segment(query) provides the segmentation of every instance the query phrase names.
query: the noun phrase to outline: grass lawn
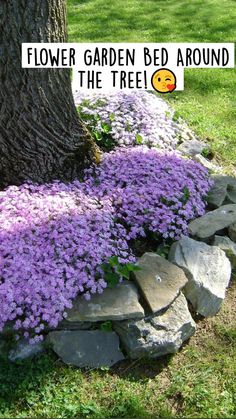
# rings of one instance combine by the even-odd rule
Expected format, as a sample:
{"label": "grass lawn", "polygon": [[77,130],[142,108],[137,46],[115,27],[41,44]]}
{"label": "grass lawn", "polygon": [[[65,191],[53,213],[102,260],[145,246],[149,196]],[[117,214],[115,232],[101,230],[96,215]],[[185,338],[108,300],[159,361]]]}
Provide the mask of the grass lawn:
{"label": "grass lawn", "polygon": [[[118,0],[114,1],[94,0],[69,0],[69,41],[74,42],[224,42],[234,42],[236,38],[236,7],[235,0],[195,0],[191,1],[183,0]],[[227,169],[233,169],[236,164],[236,73],[235,69],[190,69],[185,71],[185,90],[181,92],[174,92],[169,97],[169,101],[179,115],[183,117],[199,136],[209,140],[216,156]]]}
{"label": "grass lawn", "polygon": [[[236,295],[236,277],[234,277],[221,311],[213,319],[199,320],[196,334],[182,349],[178,354],[150,361],[141,360],[133,362],[124,361],[110,370],[82,370],[63,365],[51,351],[31,361],[13,364],[4,361],[0,361],[0,417],[5,418],[35,417],[54,418],[79,417],[94,418],[177,417],[236,418],[236,324],[235,317]],[[79,42],[119,41],[128,42],[214,42],[235,41],[235,29],[236,7],[234,0],[196,0],[192,1],[174,0],[118,0],[111,2],[103,0],[69,0],[69,40]],[[234,70],[202,70],[193,69],[185,72],[185,91],[173,93],[168,100],[175,109],[201,137],[208,138],[222,163],[230,170],[236,162],[236,134],[235,99],[236,74]]]}

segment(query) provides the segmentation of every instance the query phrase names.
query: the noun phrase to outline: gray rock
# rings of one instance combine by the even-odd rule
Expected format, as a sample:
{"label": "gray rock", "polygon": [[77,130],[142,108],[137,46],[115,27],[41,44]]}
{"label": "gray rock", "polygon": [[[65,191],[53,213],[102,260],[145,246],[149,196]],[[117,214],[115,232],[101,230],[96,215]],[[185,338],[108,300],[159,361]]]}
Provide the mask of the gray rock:
{"label": "gray rock", "polygon": [[172,245],[169,254],[169,259],[184,269],[189,280],[183,291],[186,297],[192,304],[196,311],[200,314],[206,317],[215,315],[219,310],[222,302],[225,296],[225,292],[230,280],[231,274],[231,266],[229,261],[222,250],[215,246],[210,246],[204,243],[196,241],[188,237],[184,237],[180,240]]}
{"label": "gray rock", "polygon": [[208,199],[207,199],[210,206],[214,208],[218,208],[223,205],[226,198],[227,192],[227,186],[224,180],[223,181],[217,179],[223,178],[224,179],[224,176],[212,176],[213,181],[214,179],[214,184],[210,190],[208,195]]}
{"label": "gray rock", "polygon": [[114,323],[114,327],[120,338],[130,358],[135,359],[141,357],[155,358],[167,354],[174,353],[182,346],[183,342],[194,334],[196,326],[188,309],[187,302],[182,292],[173,303],[168,308],[164,313],[140,320],[133,320]]}
{"label": "gray rock", "polygon": [[40,353],[44,350],[44,344],[41,342],[33,344],[29,344],[29,342],[25,340],[24,340],[20,342],[19,342],[14,349],[10,350],[9,354],[8,356],[9,360],[13,362],[19,360],[23,360],[32,357]]}
{"label": "gray rock", "polygon": [[67,322],[82,322],[86,321],[91,322],[95,322],[109,320],[122,320],[130,318],[140,318],[144,317],[144,311],[138,300],[138,292],[135,284],[128,281],[125,281],[113,288],[106,288],[102,294],[94,294],[89,301],[86,301],[83,296],[80,296],[74,301],[72,309],[68,311]]}
{"label": "gray rock", "polygon": [[190,137],[188,129],[184,128],[180,135],[182,140],[187,141],[191,140],[190,139]]}
{"label": "gray rock", "polygon": [[92,326],[93,328],[94,323],[90,322],[70,321],[64,319],[64,320],[61,321],[56,328],[51,329],[48,331],[57,330],[87,330],[91,329]]}
{"label": "gray rock", "polygon": [[230,238],[226,236],[218,236],[216,235],[212,243],[213,246],[217,246],[224,251],[226,255],[230,261],[232,266],[232,268],[236,268],[236,243],[230,240]]}
{"label": "gray rock", "polygon": [[232,176],[226,176],[227,186],[227,194],[225,203],[235,203],[236,205],[236,178]]}
{"label": "gray rock", "polygon": [[211,177],[213,178],[214,184],[209,193],[208,202],[212,207],[217,208],[225,204],[236,204],[236,178],[235,178],[231,176],[215,175]]}
{"label": "gray rock", "polygon": [[138,264],[141,269],[140,271],[135,271],[134,274],[135,279],[141,290],[147,302],[153,313],[157,312],[169,306],[178,295],[187,282],[187,278],[183,270],[162,257],[154,253],[146,253],[139,259]]}
{"label": "gray rock", "polygon": [[182,154],[193,157],[194,156],[198,154],[201,154],[203,150],[207,148],[207,144],[199,140],[195,139],[191,140],[188,140],[183,142],[178,148],[178,149]]}
{"label": "gray rock", "polygon": [[199,138],[196,135],[189,127],[186,123],[186,122],[180,119],[178,121],[178,130],[179,134],[183,140],[196,140]]}
{"label": "gray rock", "polygon": [[213,211],[207,213],[203,216],[196,219],[190,222],[189,227],[189,233],[193,236],[195,236],[200,239],[205,239],[209,238],[218,232],[228,227],[236,221],[236,204],[228,204],[230,205],[225,205]]}
{"label": "gray rock", "polygon": [[200,163],[206,168],[210,171],[214,173],[217,173],[222,172],[222,168],[219,166],[215,164],[211,161],[208,160],[200,154],[198,154],[194,156],[194,160]]}
{"label": "gray rock", "polygon": [[50,332],[48,336],[48,342],[52,344],[53,349],[62,360],[67,364],[83,367],[97,368],[102,367],[109,367],[119,361],[125,359],[122,353],[119,349],[119,338],[115,332],[106,332],[98,330],[92,331],[58,331]]}
{"label": "gray rock", "polygon": [[233,224],[229,226],[229,236],[236,244],[236,223],[233,223]]}

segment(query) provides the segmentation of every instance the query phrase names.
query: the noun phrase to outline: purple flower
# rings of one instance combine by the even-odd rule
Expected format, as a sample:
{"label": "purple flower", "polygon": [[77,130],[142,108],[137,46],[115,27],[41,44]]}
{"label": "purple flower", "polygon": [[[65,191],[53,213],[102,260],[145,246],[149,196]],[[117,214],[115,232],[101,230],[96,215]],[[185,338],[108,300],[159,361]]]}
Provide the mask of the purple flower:
{"label": "purple flower", "polygon": [[[172,120],[174,112],[164,101],[153,94],[146,91],[126,92],[118,91],[107,93],[90,93],[77,92],[74,94],[75,102],[78,107],[80,115],[88,125],[91,130],[96,132],[96,135],[102,136],[103,133],[109,133],[113,141],[113,146],[132,146],[141,144],[162,149],[169,150],[175,149],[178,142],[178,136],[181,135],[181,126]],[[96,139],[102,143],[101,138]]]}
{"label": "purple flower", "polygon": [[155,150],[141,146],[130,148],[119,148],[112,152],[104,154],[102,164],[94,169],[94,176],[90,168],[87,172],[86,184],[86,193],[93,197],[98,196],[112,200],[117,219],[127,228],[129,238],[135,239],[146,235],[147,232],[154,232],[158,237],[179,239],[181,235],[188,233],[188,221],[205,213],[205,199],[211,185],[206,169],[194,161],[181,158],[173,153],[169,154],[160,153]]}
{"label": "purple flower", "polygon": [[124,227],[114,222],[114,209],[110,199],[101,200],[97,197],[91,198],[84,191],[84,186],[79,182],[75,182],[68,185],[58,182],[42,185],[25,184],[19,187],[11,186],[0,193],[0,302],[1,306],[0,319],[0,330],[8,320],[14,321],[16,330],[23,329],[32,335],[37,333],[37,342],[45,324],[51,327],[56,327],[58,323],[63,317],[66,309],[70,308],[73,300],[77,294],[83,292],[86,298],[90,298],[90,294],[101,293],[107,285],[103,278],[103,270],[99,269],[102,264],[108,261],[109,257],[116,255],[122,257],[123,264],[134,260],[126,239],[126,231]]}
{"label": "purple flower", "polygon": [[12,185],[0,193],[0,331],[8,321],[13,321],[15,329],[32,343],[41,341],[44,326],[55,328],[66,314],[76,296],[82,293],[88,301],[93,293],[102,293],[107,285],[102,265],[108,263],[110,257],[117,256],[119,263],[125,264],[136,260],[132,253],[129,241],[145,236],[150,232],[161,238],[177,239],[188,232],[188,221],[205,213],[205,199],[211,185],[206,169],[196,162],[181,158],[174,154],[167,154],[142,146],[137,147],[121,147],[110,153],[104,153],[101,165],[86,169],[84,182],[75,181],[69,184],[64,184],[58,181],[44,185],[26,183],[18,187]]}

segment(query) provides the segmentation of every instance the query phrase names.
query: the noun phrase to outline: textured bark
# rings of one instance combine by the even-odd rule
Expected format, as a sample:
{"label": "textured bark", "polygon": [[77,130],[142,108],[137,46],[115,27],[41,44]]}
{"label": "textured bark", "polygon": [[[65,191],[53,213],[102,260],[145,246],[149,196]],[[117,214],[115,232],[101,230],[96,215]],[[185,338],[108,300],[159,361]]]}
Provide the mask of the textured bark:
{"label": "textured bark", "polygon": [[27,179],[38,182],[45,182],[55,179],[70,180],[80,175],[82,168],[100,157],[98,151],[86,129],[78,117],[72,95],[69,69],[21,69],[21,42],[66,42],[66,23],[65,0],[0,0],[0,187],[10,184],[18,184]]}

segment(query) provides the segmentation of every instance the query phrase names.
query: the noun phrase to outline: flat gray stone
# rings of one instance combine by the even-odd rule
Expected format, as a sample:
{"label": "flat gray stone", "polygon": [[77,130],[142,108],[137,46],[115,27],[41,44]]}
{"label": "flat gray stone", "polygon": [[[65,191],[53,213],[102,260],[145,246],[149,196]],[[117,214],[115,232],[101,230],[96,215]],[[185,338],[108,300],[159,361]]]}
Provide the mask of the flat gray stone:
{"label": "flat gray stone", "polygon": [[222,172],[222,168],[216,164],[215,164],[211,161],[207,159],[200,154],[196,154],[193,159],[201,164],[211,172],[214,173],[218,173]]}
{"label": "flat gray stone", "polygon": [[130,318],[140,318],[144,317],[144,311],[138,300],[138,292],[136,286],[132,282],[124,281],[113,288],[106,288],[102,294],[94,294],[89,301],[86,301],[83,296],[79,296],[74,302],[73,307],[68,311],[67,322],[82,322],[86,321],[91,322],[95,322],[109,320],[122,320]]}
{"label": "flat gray stone", "polygon": [[204,149],[208,148],[207,144],[199,140],[195,139],[191,140],[187,140],[182,143],[178,148],[178,152],[179,150],[182,154],[193,157],[194,156],[198,154],[201,154]]}
{"label": "flat gray stone", "polygon": [[208,194],[208,196],[207,200],[210,206],[214,208],[218,208],[224,204],[226,198],[227,192],[227,185],[224,180],[220,181],[221,177],[224,178],[223,176],[215,176],[217,175],[210,177],[214,180],[214,184],[210,190]]}
{"label": "flat gray stone", "polygon": [[208,197],[208,202],[213,208],[217,208],[225,204],[236,204],[236,178],[232,176],[217,175],[213,175],[212,178],[214,182],[213,186],[209,192]]}
{"label": "flat gray stone", "polygon": [[229,236],[233,241],[234,242],[236,243],[236,223],[233,223],[233,224],[229,226]]}
{"label": "flat gray stone", "polygon": [[72,321],[68,321],[65,319],[61,321],[56,328],[50,329],[50,331],[55,330],[89,330],[95,324],[91,322]]}
{"label": "flat gray stone", "polygon": [[119,349],[119,338],[115,332],[106,332],[98,330],[90,331],[85,331],[81,330],[79,331],[58,331],[50,332],[48,336],[48,342],[52,344],[53,349],[62,360],[64,363],[81,367],[88,367],[92,368],[109,367],[119,361],[125,359],[122,353]]}
{"label": "flat gray stone", "polygon": [[33,344],[29,344],[29,342],[25,340],[24,340],[20,342],[19,342],[14,349],[10,350],[8,357],[9,360],[13,362],[19,360],[23,360],[34,356],[44,351],[44,344],[41,342]]}
{"label": "flat gray stone", "polygon": [[195,323],[188,309],[187,302],[182,293],[181,293],[165,312],[159,315],[155,315],[150,318],[136,321],[134,320],[119,322],[114,322],[114,328],[119,335],[122,342],[130,358],[135,359],[141,357],[155,358],[167,354],[174,353],[182,346],[183,342],[189,338],[194,334],[196,327]]}
{"label": "flat gray stone", "polygon": [[229,237],[225,236],[218,236],[216,235],[212,243],[213,246],[217,246],[224,251],[226,255],[230,261],[232,266],[232,268],[236,268],[236,243],[233,242]]}
{"label": "flat gray stone", "polygon": [[216,233],[228,227],[236,221],[236,204],[228,204],[230,205],[225,205],[219,208],[214,210],[207,213],[203,216],[196,219],[190,222],[189,227],[189,231],[190,235],[194,236],[200,239],[206,239],[212,237]]}
{"label": "flat gray stone", "polygon": [[234,177],[228,177],[227,180],[227,194],[226,198],[225,203],[232,203],[236,204],[236,178]]}
{"label": "flat gray stone", "polygon": [[215,315],[219,310],[222,302],[225,297],[225,292],[230,280],[231,274],[231,267],[230,262],[223,251],[218,247],[214,246],[210,246],[202,242],[196,241],[188,237],[183,237],[182,239],[172,245],[169,254],[169,259],[184,269],[189,280],[183,291],[187,299],[191,302],[197,313],[198,313],[206,317]]}
{"label": "flat gray stone", "polygon": [[181,269],[164,258],[154,253],[145,253],[140,259],[139,257],[138,266],[142,269],[139,271],[135,271],[134,274],[135,280],[140,288],[149,306],[153,313],[160,311],[170,305],[179,294],[181,289],[184,287],[188,280],[182,269]]}

